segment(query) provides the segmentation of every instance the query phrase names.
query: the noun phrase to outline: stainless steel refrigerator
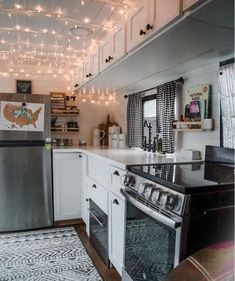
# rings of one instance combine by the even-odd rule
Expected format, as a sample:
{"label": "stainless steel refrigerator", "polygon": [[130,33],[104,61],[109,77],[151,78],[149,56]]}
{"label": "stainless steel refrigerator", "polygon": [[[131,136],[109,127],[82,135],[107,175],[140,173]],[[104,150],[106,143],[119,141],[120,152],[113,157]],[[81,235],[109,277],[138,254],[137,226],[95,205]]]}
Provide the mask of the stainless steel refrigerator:
{"label": "stainless steel refrigerator", "polygon": [[49,145],[51,136],[50,127],[50,97],[45,95],[15,94],[0,94],[0,232],[15,231],[48,227],[53,225],[53,192],[52,187],[51,150]]}

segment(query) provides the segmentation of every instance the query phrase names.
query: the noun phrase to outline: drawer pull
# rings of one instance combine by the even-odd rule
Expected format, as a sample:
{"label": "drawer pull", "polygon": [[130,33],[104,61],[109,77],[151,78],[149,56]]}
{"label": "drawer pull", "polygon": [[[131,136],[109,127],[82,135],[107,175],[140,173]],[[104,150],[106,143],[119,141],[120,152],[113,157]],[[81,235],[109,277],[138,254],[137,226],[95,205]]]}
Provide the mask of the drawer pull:
{"label": "drawer pull", "polygon": [[92,188],[96,188],[98,187],[94,184],[93,183]]}
{"label": "drawer pull", "polygon": [[146,34],[146,33],[142,28],[139,33],[140,35],[141,36]]}
{"label": "drawer pull", "polygon": [[120,176],[120,174],[117,170],[113,172],[113,175]]}
{"label": "drawer pull", "polygon": [[117,199],[114,199],[113,202],[113,204],[118,205],[119,205],[119,203]]}
{"label": "drawer pull", "polygon": [[149,30],[153,29],[153,25],[147,24],[146,29]]}
{"label": "drawer pull", "polygon": [[88,209],[90,213],[90,214],[98,223],[101,227],[104,227],[104,225],[96,216],[91,210],[92,209]]}

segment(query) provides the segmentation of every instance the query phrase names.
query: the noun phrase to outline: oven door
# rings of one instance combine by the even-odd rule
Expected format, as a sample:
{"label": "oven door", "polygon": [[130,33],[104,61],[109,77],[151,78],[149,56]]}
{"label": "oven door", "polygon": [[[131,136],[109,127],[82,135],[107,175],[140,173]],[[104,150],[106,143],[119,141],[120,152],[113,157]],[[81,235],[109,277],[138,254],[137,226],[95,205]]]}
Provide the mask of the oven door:
{"label": "oven door", "polygon": [[168,217],[143,204],[124,190],[122,190],[122,194],[126,197],[126,226],[125,249],[125,258],[122,281],[141,281],[145,280],[152,281],[163,281],[169,271],[176,266],[179,262],[180,251],[179,246],[181,231],[181,221],[177,216],[177,220]]}
{"label": "oven door", "polygon": [[108,217],[95,203],[91,198],[90,200],[89,216],[89,220],[90,230],[89,228],[90,234],[90,240],[94,247],[95,248],[102,259],[107,266],[109,265],[108,248]]}

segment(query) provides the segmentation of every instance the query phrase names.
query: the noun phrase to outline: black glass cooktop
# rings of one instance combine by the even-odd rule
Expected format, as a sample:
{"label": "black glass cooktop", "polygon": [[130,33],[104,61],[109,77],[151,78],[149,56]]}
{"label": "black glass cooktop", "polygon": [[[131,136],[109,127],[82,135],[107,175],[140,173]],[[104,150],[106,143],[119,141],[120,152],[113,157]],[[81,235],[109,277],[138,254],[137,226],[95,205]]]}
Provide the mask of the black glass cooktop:
{"label": "black glass cooktop", "polygon": [[142,165],[133,165],[128,167],[129,171],[142,177],[163,185],[178,191],[182,193],[191,193],[203,191],[211,191],[213,186],[213,190],[218,189],[234,189],[234,166],[220,163],[208,162],[201,162],[199,163],[186,163],[178,164],[174,163],[170,164]]}

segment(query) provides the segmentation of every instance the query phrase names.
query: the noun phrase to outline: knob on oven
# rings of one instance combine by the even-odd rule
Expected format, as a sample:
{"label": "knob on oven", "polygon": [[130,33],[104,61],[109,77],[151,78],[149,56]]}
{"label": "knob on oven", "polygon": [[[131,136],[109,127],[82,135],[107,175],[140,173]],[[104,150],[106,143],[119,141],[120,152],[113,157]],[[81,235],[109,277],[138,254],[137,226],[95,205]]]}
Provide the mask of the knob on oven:
{"label": "knob on oven", "polygon": [[130,175],[124,175],[122,180],[122,184],[127,187],[134,187],[136,183],[136,180],[134,176]]}
{"label": "knob on oven", "polygon": [[154,188],[153,193],[152,191],[151,199],[152,203],[156,205],[159,204],[161,195],[162,193],[162,189],[160,188]]}
{"label": "knob on oven", "polygon": [[178,197],[177,195],[168,193],[166,196],[165,207],[169,209],[173,209],[177,204],[178,202]]}
{"label": "knob on oven", "polygon": [[146,200],[150,200],[149,199],[151,195],[152,190],[154,187],[154,185],[150,183],[143,183],[139,185],[138,188],[138,194],[143,196]]}

